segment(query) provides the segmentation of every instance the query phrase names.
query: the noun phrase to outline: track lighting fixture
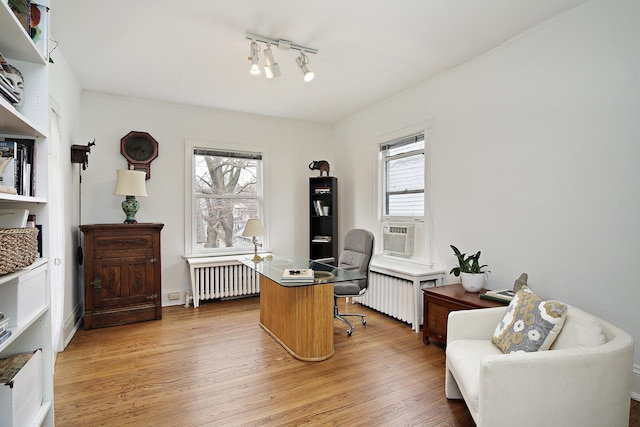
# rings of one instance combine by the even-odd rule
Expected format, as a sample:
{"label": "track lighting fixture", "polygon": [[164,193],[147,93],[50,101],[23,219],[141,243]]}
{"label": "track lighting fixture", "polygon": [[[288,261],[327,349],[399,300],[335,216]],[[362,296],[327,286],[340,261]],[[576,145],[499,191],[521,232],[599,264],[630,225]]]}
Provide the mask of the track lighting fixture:
{"label": "track lighting fixture", "polygon": [[264,51],[265,67],[265,76],[270,79],[281,75],[279,64],[275,62],[271,46],[276,46],[281,50],[288,50],[292,49],[299,50],[300,54],[295,60],[302,73],[305,83],[314,79],[314,73],[308,68],[309,60],[307,56],[308,53],[315,54],[319,51],[314,49],[291,43],[290,41],[280,39],[278,40],[256,35],[247,34],[246,38],[251,40],[250,50],[250,54],[249,58],[251,65],[250,73],[255,75],[260,74],[260,70],[258,62],[258,53],[260,49],[258,42],[264,43],[267,47]]}
{"label": "track lighting fixture", "polygon": [[248,59],[251,61],[251,65],[250,72],[253,75],[257,75],[262,74],[258,62],[258,53],[260,50],[260,46],[253,40],[250,47],[250,55]]}
{"label": "track lighting fixture", "polygon": [[264,52],[265,62],[266,63],[265,67],[265,74],[268,79],[275,77],[279,77],[281,74],[279,64],[275,63],[273,55],[270,44],[267,44],[267,48]]}
{"label": "track lighting fixture", "polygon": [[305,54],[304,50],[302,50],[299,57],[295,59],[298,66],[303,74],[303,78],[306,83],[314,79],[314,73],[306,66],[309,62],[308,58]]}

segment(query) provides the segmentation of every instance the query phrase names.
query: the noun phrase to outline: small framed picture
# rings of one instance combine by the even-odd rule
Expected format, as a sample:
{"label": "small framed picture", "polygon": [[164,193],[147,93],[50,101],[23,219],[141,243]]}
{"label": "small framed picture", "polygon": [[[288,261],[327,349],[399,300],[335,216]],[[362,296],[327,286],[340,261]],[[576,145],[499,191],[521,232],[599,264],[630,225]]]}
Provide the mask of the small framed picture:
{"label": "small framed picture", "polygon": [[32,2],[30,5],[30,37],[43,57],[48,61],[48,44],[49,38],[48,34],[49,26],[49,7]]}

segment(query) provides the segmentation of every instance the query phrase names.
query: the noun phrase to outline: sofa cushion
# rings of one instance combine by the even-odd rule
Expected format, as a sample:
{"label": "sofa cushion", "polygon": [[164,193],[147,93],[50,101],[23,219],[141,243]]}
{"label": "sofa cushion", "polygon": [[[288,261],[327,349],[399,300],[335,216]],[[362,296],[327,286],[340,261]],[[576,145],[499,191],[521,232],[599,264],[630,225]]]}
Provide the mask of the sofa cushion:
{"label": "sofa cushion", "polygon": [[478,405],[481,361],[485,356],[503,354],[488,340],[474,340],[466,339],[464,340],[456,340],[447,344],[446,351],[446,362],[450,371],[454,374],[456,382],[468,405],[472,406],[474,411],[478,411]]}
{"label": "sofa cushion", "polygon": [[560,331],[566,318],[567,305],[556,301],[544,301],[524,285],[516,294],[510,303],[501,322],[497,325],[491,342],[505,353],[509,353],[521,351],[526,352],[548,350]]}

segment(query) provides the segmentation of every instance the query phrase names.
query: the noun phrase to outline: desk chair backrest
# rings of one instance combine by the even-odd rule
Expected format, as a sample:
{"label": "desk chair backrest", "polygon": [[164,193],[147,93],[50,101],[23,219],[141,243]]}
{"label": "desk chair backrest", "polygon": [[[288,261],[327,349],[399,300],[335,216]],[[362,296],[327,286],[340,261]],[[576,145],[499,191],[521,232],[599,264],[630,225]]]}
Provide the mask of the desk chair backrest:
{"label": "desk chair backrest", "polygon": [[[362,229],[351,229],[345,234],[344,247],[338,262],[338,267],[359,271],[363,275],[368,276],[368,272],[371,259],[373,252],[374,235],[370,231]],[[363,279],[356,282],[361,289],[367,288],[367,279]]]}

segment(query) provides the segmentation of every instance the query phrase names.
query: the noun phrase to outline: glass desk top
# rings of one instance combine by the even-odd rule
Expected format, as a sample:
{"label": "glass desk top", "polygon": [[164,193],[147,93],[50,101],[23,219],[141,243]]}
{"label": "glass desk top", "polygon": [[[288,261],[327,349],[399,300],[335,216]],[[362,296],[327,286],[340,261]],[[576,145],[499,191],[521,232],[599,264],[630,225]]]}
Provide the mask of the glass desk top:
{"label": "glass desk top", "polygon": [[[357,271],[340,268],[302,257],[296,256],[273,256],[271,260],[265,260],[254,262],[249,258],[241,258],[239,261],[279,284],[286,287],[291,287],[306,286],[318,284],[361,280],[367,277]],[[315,279],[313,283],[307,282],[282,282],[281,279],[285,269],[310,269],[314,270]]]}

